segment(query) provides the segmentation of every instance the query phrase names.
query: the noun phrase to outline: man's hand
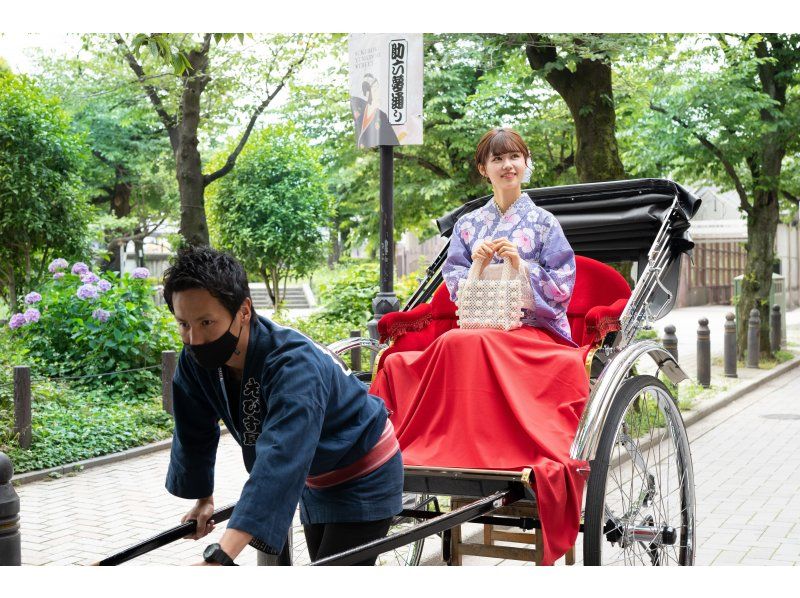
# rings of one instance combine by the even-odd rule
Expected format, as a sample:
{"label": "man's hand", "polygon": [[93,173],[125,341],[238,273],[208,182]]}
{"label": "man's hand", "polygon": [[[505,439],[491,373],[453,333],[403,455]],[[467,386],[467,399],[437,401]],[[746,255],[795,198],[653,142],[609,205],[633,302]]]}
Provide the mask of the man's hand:
{"label": "man's hand", "polygon": [[508,240],[506,237],[502,237],[493,241],[492,246],[493,251],[497,253],[502,259],[507,259],[511,262],[511,266],[516,270],[519,270],[520,263],[520,259],[516,245]]}
{"label": "man's hand", "polygon": [[182,517],[181,524],[193,519],[197,521],[197,525],[195,533],[186,536],[185,538],[197,540],[209,534],[215,527],[215,523],[211,518],[213,515],[214,510],[213,495],[206,498],[198,499],[194,507]]}

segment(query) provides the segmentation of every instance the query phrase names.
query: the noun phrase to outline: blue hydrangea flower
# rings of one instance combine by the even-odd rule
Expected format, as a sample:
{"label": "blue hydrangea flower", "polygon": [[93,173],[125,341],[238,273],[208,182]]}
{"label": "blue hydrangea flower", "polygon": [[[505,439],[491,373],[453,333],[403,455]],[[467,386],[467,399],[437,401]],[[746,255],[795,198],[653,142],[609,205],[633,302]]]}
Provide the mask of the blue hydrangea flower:
{"label": "blue hydrangea flower", "polygon": [[38,309],[34,308],[28,308],[23,315],[27,323],[38,322],[41,315]]}
{"label": "blue hydrangea flower", "polygon": [[85,284],[79,287],[76,293],[77,297],[83,300],[91,299],[95,299],[98,295],[98,288],[91,284]]}
{"label": "blue hydrangea flower", "polygon": [[143,267],[139,267],[134,269],[131,276],[136,279],[145,279],[149,277],[150,273],[148,269]]}
{"label": "blue hydrangea flower", "polygon": [[80,275],[86,274],[89,270],[89,267],[85,263],[81,262],[76,262],[73,266],[71,270],[73,274]]}
{"label": "blue hydrangea flower", "polygon": [[92,284],[96,283],[100,280],[97,275],[90,271],[80,276],[83,283],[87,283]]}
{"label": "blue hydrangea flower", "polygon": [[96,319],[102,323],[105,323],[109,318],[111,314],[107,311],[103,309],[98,308],[93,311],[92,317]]}
{"label": "blue hydrangea flower", "polygon": [[49,272],[54,273],[62,269],[66,269],[69,265],[65,259],[61,258],[57,258],[52,261],[48,267]]}
{"label": "blue hydrangea flower", "polygon": [[54,273],[53,274],[53,279],[57,279],[56,280],[64,277],[64,272],[56,272]]}
{"label": "blue hydrangea flower", "polygon": [[97,282],[97,286],[100,292],[105,292],[111,289],[112,287],[111,283],[108,281],[104,279],[100,279],[98,283]]}
{"label": "blue hydrangea flower", "polygon": [[22,313],[15,313],[10,319],[9,323],[9,327],[13,330],[17,329],[28,323],[25,317]]}
{"label": "blue hydrangea flower", "polygon": [[35,303],[41,301],[42,297],[38,292],[32,292],[25,296],[25,303],[30,305]]}

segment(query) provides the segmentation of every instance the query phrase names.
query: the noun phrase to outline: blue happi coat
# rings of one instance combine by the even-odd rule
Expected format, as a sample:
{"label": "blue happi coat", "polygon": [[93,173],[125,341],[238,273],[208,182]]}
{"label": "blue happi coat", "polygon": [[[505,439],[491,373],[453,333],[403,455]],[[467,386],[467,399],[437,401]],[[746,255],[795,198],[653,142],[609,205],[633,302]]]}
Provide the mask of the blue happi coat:
{"label": "blue happi coat", "polygon": [[[453,302],[457,300],[458,280],[466,278],[472,262],[471,257],[480,241],[491,241],[504,237],[516,244],[520,257],[527,265],[535,306],[535,310],[523,309],[523,323],[548,329],[573,344],[566,312],[575,282],[575,261],[574,254],[557,219],[550,213],[536,205],[527,194],[523,193],[502,215],[493,198],[480,208],[464,215],[456,222],[451,238],[446,261],[443,267],[443,276]],[[491,263],[502,263],[502,259],[495,255]]]}
{"label": "blue happi coat", "polygon": [[354,463],[374,446],[384,429],[388,413],[382,400],[367,393],[365,386],[327,350],[293,329],[282,327],[261,316],[252,320],[240,393],[233,408],[226,402],[219,372],[202,368],[183,350],[180,356],[173,384],[175,426],[166,489],[181,498],[194,499],[213,495],[214,473],[221,419],[241,447],[245,466],[250,475],[227,526],[249,533],[277,552],[282,548],[299,499],[302,523],[373,521],[390,517],[402,511],[402,459],[400,453],[369,475],[321,491],[305,487],[306,477],[331,471]]}

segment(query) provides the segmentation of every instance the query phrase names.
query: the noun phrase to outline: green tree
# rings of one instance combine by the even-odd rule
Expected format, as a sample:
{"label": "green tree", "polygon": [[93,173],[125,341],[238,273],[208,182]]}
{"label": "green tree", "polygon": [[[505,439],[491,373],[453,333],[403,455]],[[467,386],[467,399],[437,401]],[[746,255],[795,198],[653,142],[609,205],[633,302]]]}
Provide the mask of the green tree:
{"label": "green tree", "polygon": [[[210,218],[216,244],[237,256],[249,272],[257,273],[264,281],[273,304],[279,308],[284,298],[288,277],[305,277],[324,260],[325,240],[322,229],[328,221],[331,199],[325,183],[325,173],[319,161],[319,152],[309,146],[302,133],[289,126],[271,126],[254,134],[252,140],[242,153],[236,170],[210,190]],[[227,147],[219,156],[220,161],[228,154]]]}
{"label": "green tree", "polygon": [[[206,187],[231,172],[259,117],[291,79],[308,54],[311,42],[309,37],[300,35],[274,35],[259,39],[249,53],[240,48],[234,52],[226,43],[234,34],[163,34],[124,36],[116,33],[113,37],[120,58],[128,65],[152,106],[170,142],[174,155],[180,202],[180,231],[185,242],[192,245],[209,243],[204,197]],[[214,131],[214,124],[245,122],[238,140],[221,166],[212,172],[204,173],[201,152],[201,137]],[[246,37],[239,33],[238,38],[243,45]]]}
{"label": "green tree", "polygon": [[[669,164],[675,172],[685,177],[735,189],[740,199],[740,208],[747,216],[747,263],[737,311],[738,322],[746,322],[752,309],[759,308],[762,320],[761,351],[769,354],[769,297],[774,260],[774,245],[781,208],[780,199],[797,197],[797,175],[784,173],[784,164],[796,159],[799,149],[797,131],[800,126],[800,35],[747,34],[741,35],[694,36],[685,41],[688,47],[675,62],[675,68],[663,72],[653,93],[650,119],[643,123],[642,132],[648,134],[652,146],[646,159]],[[743,358],[746,345],[746,325],[738,327],[739,356]]]}
{"label": "green tree", "polygon": [[47,97],[29,78],[0,72],[0,239],[0,294],[11,309],[16,309],[20,297],[36,286],[47,273],[47,265],[54,255],[78,256],[86,249],[88,230],[88,205],[79,185],[79,174],[86,161],[86,148],[80,136],[71,131],[69,119],[57,100]]}
{"label": "green tree", "polygon": [[178,190],[174,175],[174,158],[160,122],[136,82],[130,80],[128,66],[119,64],[115,56],[96,51],[87,46],[77,56],[53,58],[43,54],[37,61],[37,80],[48,95],[59,97],[65,110],[70,114],[73,128],[83,134],[91,150],[91,156],[81,177],[93,204],[109,216],[99,218],[98,223],[102,230],[102,240],[109,256],[104,265],[106,269],[119,270],[119,249],[131,241],[139,247],[144,237],[151,235],[166,218],[177,220],[179,212]]}

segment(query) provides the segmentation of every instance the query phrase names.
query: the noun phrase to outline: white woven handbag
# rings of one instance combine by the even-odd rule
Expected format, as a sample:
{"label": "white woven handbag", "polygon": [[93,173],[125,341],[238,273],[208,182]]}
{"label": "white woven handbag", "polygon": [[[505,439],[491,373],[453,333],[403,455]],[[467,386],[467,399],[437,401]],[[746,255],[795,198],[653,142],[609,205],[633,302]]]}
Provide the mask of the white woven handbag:
{"label": "white woven handbag", "polygon": [[[464,329],[489,328],[509,330],[521,327],[522,307],[532,306],[533,300],[530,285],[525,283],[515,274],[510,262],[507,258],[502,265],[489,265],[481,275],[480,271],[483,261],[479,260],[474,261],[466,279],[459,280],[457,298],[457,311],[459,327]],[[499,279],[491,279],[496,272],[496,267],[502,271]]]}

